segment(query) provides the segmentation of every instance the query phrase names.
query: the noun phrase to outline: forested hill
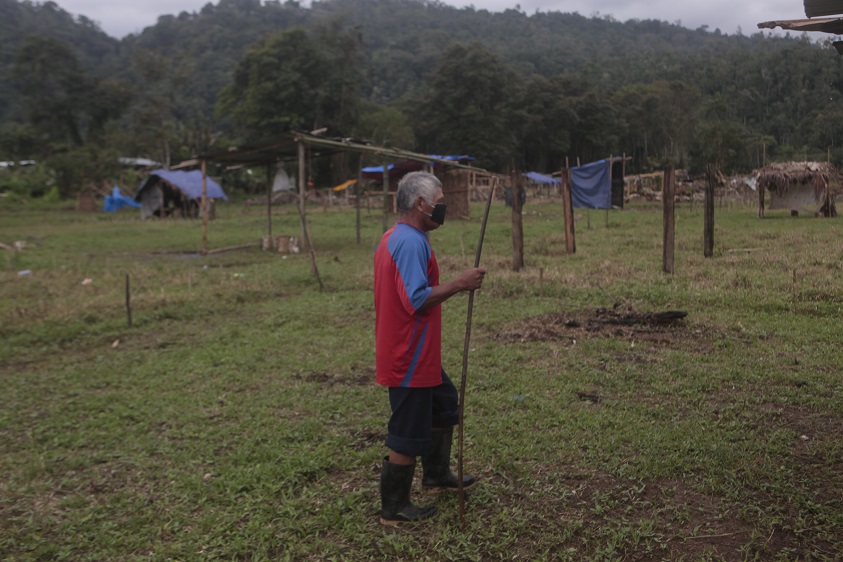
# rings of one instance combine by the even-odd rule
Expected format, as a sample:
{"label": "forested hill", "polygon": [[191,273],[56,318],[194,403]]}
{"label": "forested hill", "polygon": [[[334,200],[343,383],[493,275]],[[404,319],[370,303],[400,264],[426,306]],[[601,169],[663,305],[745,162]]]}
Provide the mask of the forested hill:
{"label": "forested hill", "polygon": [[[194,13],[161,16],[155,25],[119,41],[105,35],[89,18],[67,14],[56,5],[0,0],[0,160],[57,153],[100,144],[159,159],[185,157],[220,138],[243,139],[291,127],[329,126],[332,130],[421,150],[472,152],[492,168],[513,164],[532,168],[555,167],[567,156],[587,159],[625,152],[635,157],[635,166],[642,170],[669,159],[682,164],[712,160],[736,170],[754,167],[760,145],[781,158],[822,152],[840,142],[835,136],[842,126],[843,65],[833,49],[801,38],[729,35],[703,28],[694,30],[655,20],[619,22],[610,18],[551,12],[525,13],[514,9],[499,13],[415,0],[329,0],[304,8],[294,1],[221,0]],[[74,123],[50,118],[54,112],[71,113]],[[47,147],[34,142],[48,137]]]}

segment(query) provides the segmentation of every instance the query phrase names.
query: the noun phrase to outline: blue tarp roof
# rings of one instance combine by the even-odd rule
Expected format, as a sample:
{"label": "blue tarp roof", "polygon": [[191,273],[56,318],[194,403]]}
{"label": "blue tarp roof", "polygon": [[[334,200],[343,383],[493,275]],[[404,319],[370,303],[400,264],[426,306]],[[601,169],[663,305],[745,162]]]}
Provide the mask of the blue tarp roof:
{"label": "blue tarp roof", "polygon": [[535,172],[528,172],[523,174],[524,176],[537,183],[557,185],[561,185],[561,179],[546,175]]}
{"label": "blue tarp roof", "polygon": [[[139,196],[152,178],[157,177],[171,184],[179,189],[187,196],[194,199],[200,199],[202,196],[202,172],[199,170],[185,171],[177,170],[175,171],[162,169],[151,172],[147,178],[142,182],[134,196],[134,201],[140,201]],[[220,185],[209,176],[206,176],[207,198],[228,200],[227,195],[223,191]]]}
{"label": "blue tarp roof", "polygon": [[610,162],[606,159],[571,168],[572,190],[572,200],[574,208],[612,209],[612,196],[610,166]]}
{"label": "blue tarp roof", "polygon": [[[386,167],[390,176],[403,175],[412,171],[418,171],[424,169],[424,163],[414,160],[408,160],[394,164],[390,164]],[[428,154],[428,156],[442,160],[453,161],[463,163],[474,161],[476,158],[466,155],[447,155],[443,156],[439,155]],[[364,176],[371,179],[382,180],[383,166],[380,166],[373,166],[362,168],[361,170]],[[430,161],[430,165],[438,166],[442,164],[436,161]]]}

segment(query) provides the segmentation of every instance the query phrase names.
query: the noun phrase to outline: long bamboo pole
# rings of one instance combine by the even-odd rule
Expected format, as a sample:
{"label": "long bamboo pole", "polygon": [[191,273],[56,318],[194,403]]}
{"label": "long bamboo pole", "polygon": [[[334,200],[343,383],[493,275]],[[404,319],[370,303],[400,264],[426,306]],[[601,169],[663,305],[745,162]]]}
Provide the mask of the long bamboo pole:
{"label": "long bamboo pole", "polygon": [[[463,480],[464,420],[466,385],[467,378],[468,356],[472,323],[474,296],[475,291],[471,290],[469,294],[468,307],[462,366],[462,378],[460,387],[459,402],[458,462],[459,507],[461,526],[465,530],[465,494]],[[485,232],[491,205],[497,184],[497,178],[493,178],[481,226],[479,242],[476,250],[474,268],[479,267]]]}
{"label": "long bamboo pole", "polygon": [[202,184],[202,194],[201,198],[202,216],[203,223],[202,224],[202,253],[207,255],[208,249],[207,229],[208,213],[207,180],[207,171],[206,160],[201,160]]}

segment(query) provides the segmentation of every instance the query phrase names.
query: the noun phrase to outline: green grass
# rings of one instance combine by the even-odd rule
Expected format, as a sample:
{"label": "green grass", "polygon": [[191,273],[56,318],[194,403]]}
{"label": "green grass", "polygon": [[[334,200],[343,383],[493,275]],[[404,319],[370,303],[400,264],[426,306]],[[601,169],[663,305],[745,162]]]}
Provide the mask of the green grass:
{"label": "green grass", "polygon": [[[265,209],[223,204],[207,230],[210,249],[252,243],[256,247],[203,256],[201,222],[137,220],[135,213],[84,214],[49,206],[0,206],[0,243],[27,242],[22,252],[0,251],[0,558],[11,560],[702,560],[836,560],[843,551],[843,423],[840,316],[843,311],[843,222],[772,213],[758,221],[749,207],[717,206],[714,258],[703,258],[702,208],[678,208],[675,275],[661,273],[661,210],[637,205],[623,212],[578,212],[576,255],[565,255],[561,205],[555,201],[529,201],[524,214],[526,268],[512,272],[510,210],[494,204],[481,261],[489,272],[475,300],[466,402],[465,468],[483,482],[467,495],[465,529],[460,524],[458,497],[414,495],[418,503],[435,503],[441,510],[433,521],[394,530],[377,525],[378,481],[388,410],[385,390],[374,384],[371,258],[381,232],[381,213],[362,211],[361,244],[356,243],[354,211],[348,208],[308,209],[323,291],[319,291],[306,253],[282,257],[256,248],[265,227]],[[445,279],[473,263],[483,205],[477,202],[472,220],[450,220],[430,236]],[[461,295],[443,305],[445,366],[457,383],[460,379],[467,299]],[[597,325],[598,309],[638,312],[687,310],[687,319],[676,327]],[[272,232],[299,235],[295,207],[276,208]],[[126,275],[132,288],[133,326],[128,328],[125,307]]]}

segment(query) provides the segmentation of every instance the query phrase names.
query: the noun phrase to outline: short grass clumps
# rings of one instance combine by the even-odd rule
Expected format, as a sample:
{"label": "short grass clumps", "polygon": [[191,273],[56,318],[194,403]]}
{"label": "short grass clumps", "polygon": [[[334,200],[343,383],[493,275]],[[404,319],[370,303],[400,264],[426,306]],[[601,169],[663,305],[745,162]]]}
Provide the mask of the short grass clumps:
{"label": "short grass clumps", "polygon": [[[83,214],[51,205],[0,207],[0,242],[20,250],[0,250],[0,558],[7,560],[545,560],[832,561],[843,553],[843,383],[839,369],[843,338],[843,230],[840,221],[771,213],[761,221],[748,206],[717,206],[714,257],[703,258],[703,208],[677,207],[675,275],[662,273],[662,212],[653,206],[609,212],[577,210],[577,254],[566,255],[561,205],[557,200],[528,201],[524,209],[525,269],[512,272],[510,208],[493,205],[481,262],[489,271],[474,304],[465,411],[465,469],[482,480],[467,496],[464,527],[456,495],[424,496],[416,486],[415,500],[440,507],[435,520],[395,529],[378,526],[378,479],[389,410],[385,390],[375,385],[371,260],[383,227],[381,211],[363,211],[359,244],[353,208],[308,208],[321,292],[307,252],[288,255],[261,251],[258,242],[266,230],[265,208],[220,205],[208,228],[209,248],[236,250],[202,254],[202,223],[189,220],[138,220],[134,213]],[[430,237],[445,279],[473,263],[483,205],[477,202],[471,220],[450,219]],[[445,366],[457,384],[461,378],[467,298],[457,297],[443,305]],[[274,209],[273,234],[299,235],[300,227],[294,206]],[[687,312],[664,323],[657,312]],[[126,309],[127,279],[133,317],[130,328]]]}

